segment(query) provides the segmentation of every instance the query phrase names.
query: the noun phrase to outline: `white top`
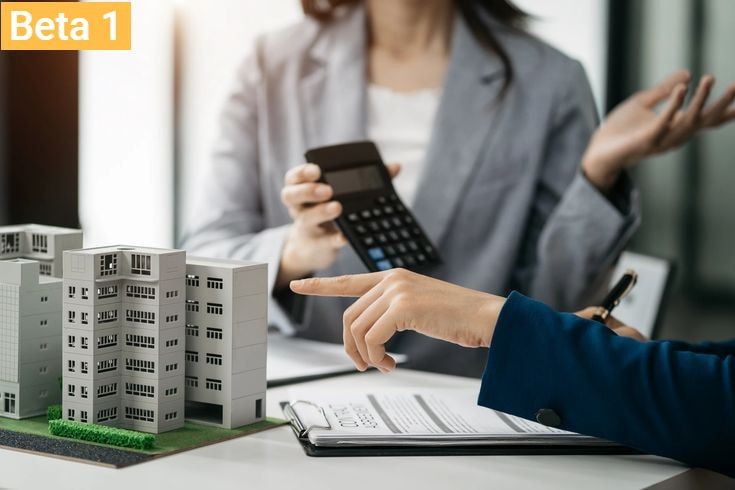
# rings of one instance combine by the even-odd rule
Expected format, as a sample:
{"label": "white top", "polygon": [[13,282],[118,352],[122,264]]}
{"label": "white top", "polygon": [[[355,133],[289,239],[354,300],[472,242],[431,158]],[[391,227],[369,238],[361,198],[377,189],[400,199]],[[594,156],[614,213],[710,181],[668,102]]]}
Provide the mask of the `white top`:
{"label": "white top", "polygon": [[401,171],[393,183],[401,199],[409,205],[413,202],[423,166],[440,97],[441,89],[431,89],[409,92],[397,92],[388,88],[371,84],[368,88],[368,137],[375,142],[385,163],[401,163]]}

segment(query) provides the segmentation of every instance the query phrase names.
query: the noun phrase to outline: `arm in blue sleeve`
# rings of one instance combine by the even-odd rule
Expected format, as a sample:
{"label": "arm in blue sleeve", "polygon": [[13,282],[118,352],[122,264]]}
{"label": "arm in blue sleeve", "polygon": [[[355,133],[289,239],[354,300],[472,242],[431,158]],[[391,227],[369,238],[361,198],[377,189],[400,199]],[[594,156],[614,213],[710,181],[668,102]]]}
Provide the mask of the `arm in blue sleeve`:
{"label": "arm in blue sleeve", "polygon": [[731,355],[735,355],[735,340],[723,342],[704,342],[696,344],[692,344],[680,341],[668,341],[671,347],[676,350],[698,353],[711,354],[723,357]]}
{"label": "arm in blue sleeve", "polygon": [[561,428],[622,443],[645,452],[673,458],[691,465],[713,469],[731,476],[735,475],[735,461],[730,454],[735,442],[735,357],[677,349],[670,341],[642,342],[618,336],[603,325],[568,314],[562,314],[514,292],[506,302],[495,329],[478,401],[480,405],[532,420],[539,409],[548,408],[558,412],[562,422]]}

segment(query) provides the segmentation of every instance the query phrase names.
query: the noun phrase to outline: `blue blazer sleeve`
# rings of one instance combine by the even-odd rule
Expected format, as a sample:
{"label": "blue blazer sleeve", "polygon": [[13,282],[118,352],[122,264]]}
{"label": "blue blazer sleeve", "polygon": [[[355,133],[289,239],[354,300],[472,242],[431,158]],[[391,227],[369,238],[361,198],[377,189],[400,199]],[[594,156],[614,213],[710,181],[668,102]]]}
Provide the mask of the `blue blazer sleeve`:
{"label": "blue blazer sleeve", "polygon": [[735,359],[731,353],[735,351],[735,343],[690,346],[686,343],[662,341],[645,343],[618,336],[606,327],[570,314],[562,314],[517,293],[512,293],[501,312],[489,351],[478,403],[487,407],[532,420],[539,409],[552,409],[561,417],[561,428],[618,442],[643,451],[679,460],[690,465],[709,468],[735,477],[735,461],[731,454],[735,441]]}

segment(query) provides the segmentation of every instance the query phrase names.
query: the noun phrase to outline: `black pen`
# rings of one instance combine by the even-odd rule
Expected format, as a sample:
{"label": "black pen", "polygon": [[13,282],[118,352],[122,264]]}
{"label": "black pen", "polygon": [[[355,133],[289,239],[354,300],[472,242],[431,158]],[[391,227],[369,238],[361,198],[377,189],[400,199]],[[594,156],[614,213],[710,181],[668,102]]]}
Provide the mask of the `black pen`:
{"label": "black pen", "polygon": [[593,316],[592,320],[599,322],[604,324],[614,308],[624,299],[633,288],[637,281],[637,273],[631,269],[627,269],[616,284],[609,292],[603,301],[598,313]]}

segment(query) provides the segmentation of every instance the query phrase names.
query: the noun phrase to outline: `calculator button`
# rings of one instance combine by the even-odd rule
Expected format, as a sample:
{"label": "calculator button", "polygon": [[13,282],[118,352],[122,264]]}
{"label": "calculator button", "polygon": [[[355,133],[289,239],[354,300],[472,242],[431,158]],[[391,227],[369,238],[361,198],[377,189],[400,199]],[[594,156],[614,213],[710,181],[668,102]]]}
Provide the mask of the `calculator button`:
{"label": "calculator button", "polygon": [[385,258],[385,255],[383,251],[380,247],[376,247],[368,249],[368,253],[371,258],[375,261],[381,260]]}
{"label": "calculator button", "polygon": [[416,256],[416,258],[419,263],[423,263],[427,261],[427,257],[422,253],[418,253]]}
{"label": "calculator button", "polygon": [[391,256],[396,254],[396,251],[394,247],[390,245],[387,245],[384,250],[387,255]]}
{"label": "calculator button", "polygon": [[388,233],[389,238],[393,241],[397,241],[400,239],[399,235],[396,231],[392,230]]}
{"label": "calculator button", "polygon": [[380,230],[380,226],[378,222],[374,221],[370,221],[368,225],[371,231],[376,232]]}
{"label": "calculator button", "polygon": [[363,210],[362,212],[361,210],[360,216],[364,219],[368,219],[372,217],[370,210]]}
{"label": "calculator button", "polygon": [[397,249],[399,253],[403,254],[407,252],[408,250],[406,246],[402,243],[400,243],[396,245],[396,249]]}
{"label": "calculator button", "polygon": [[406,209],[402,204],[398,203],[395,205],[396,209],[400,212],[402,212],[406,211]]}
{"label": "calculator button", "polygon": [[393,226],[399,227],[403,225],[403,223],[399,217],[394,217],[393,219],[392,217],[392,223],[395,225]]}
{"label": "calculator button", "polygon": [[373,247],[371,246],[375,245],[375,241],[373,237],[367,236],[369,237],[364,238],[363,241],[364,245],[368,247]]}
{"label": "calculator button", "polygon": [[405,229],[401,229],[399,233],[405,239],[410,239],[411,237],[410,233],[406,230]]}
{"label": "calculator button", "polygon": [[414,222],[413,218],[409,215],[407,214],[403,216],[403,219],[405,223],[410,224]]}
{"label": "calculator button", "polygon": [[383,228],[383,229],[387,230],[391,229],[392,225],[391,224],[387,219],[383,219],[382,221],[381,219],[381,225]]}
{"label": "calculator button", "polygon": [[374,208],[372,211],[372,215],[376,217],[378,217],[382,215],[382,212],[380,208]]}
{"label": "calculator button", "polygon": [[393,260],[394,265],[397,267],[403,267],[405,266],[405,262],[399,257],[395,257]]}
{"label": "calculator button", "polygon": [[384,271],[392,268],[393,266],[391,262],[391,261],[387,260],[381,260],[377,262],[376,263],[377,268],[382,271]]}
{"label": "calculator button", "polygon": [[413,227],[411,231],[416,236],[420,236],[422,234],[420,229],[417,227]]}
{"label": "calculator button", "polygon": [[358,221],[359,219],[357,213],[349,213],[347,216],[348,221],[353,223]]}
{"label": "calculator button", "polygon": [[394,202],[395,202],[399,201],[398,196],[394,194],[393,193],[390,197],[390,200]]}
{"label": "calculator button", "polygon": [[366,234],[368,230],[367,229],[364,225],[360,224],[355,226],[355,229],[358,234]]}
{"label": "calculator button", "polygon": [[388,243],[388,239],[385,235],[381,233],[376,236],[377,241],[381,244],[385,244]]}
{"label": "calculator button", "polygon": [[376,203],[383,205],[387,203],[387,199],[383,196],[379,196],[376,201],[378,202]]}
{"label": "calculator button", "polygon": [[414,257],[411,255],[407,255],[405,256],[404,257],[405,262],[408,266],[412,266],[416,265],[416,261]]}
{"label": "calculator button", "polygon": [[418,251],[419,248],[417,243],[415,241],[412,241],[408,242],[408,247],[413,251]]}
{"label": "calculator button", "polygon": [[385,214],[393,214],[395,211],[393,207],[389,205],[385,206],[384,206],[383,210]]}

